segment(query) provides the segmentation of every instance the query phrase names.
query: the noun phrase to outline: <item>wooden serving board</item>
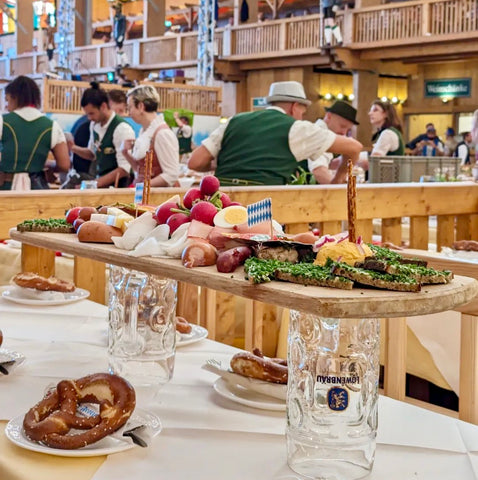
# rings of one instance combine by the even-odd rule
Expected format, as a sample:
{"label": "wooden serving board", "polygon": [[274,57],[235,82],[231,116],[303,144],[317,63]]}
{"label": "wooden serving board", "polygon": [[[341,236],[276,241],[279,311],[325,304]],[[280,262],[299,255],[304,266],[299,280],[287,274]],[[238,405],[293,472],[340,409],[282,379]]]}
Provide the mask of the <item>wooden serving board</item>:
{"label": "wooden serving board", "polygon": [[189,269],[184,267],[178,259],[173,259],[146,257],[133,257],[112,245],[85,243],[78,242],[76,234],[63,234],[20,232],[10,230],[10,237],[25,244],[63,252],[148,273],[155,274],[204,287],[230,293],[254,300],[329,317],[345,318],[401,317],[432,313],[453,309],[472,300],[478,292],[478,281],[467,277],[456,277],[450,284],[423,287],[421,292],[415,293],[365,289],[342,290],[338,289],[299,285],[285,282],[271,282],[266,284],[254,285],[245,280],[242,268],[231,274],[218,273],[215,266]]}

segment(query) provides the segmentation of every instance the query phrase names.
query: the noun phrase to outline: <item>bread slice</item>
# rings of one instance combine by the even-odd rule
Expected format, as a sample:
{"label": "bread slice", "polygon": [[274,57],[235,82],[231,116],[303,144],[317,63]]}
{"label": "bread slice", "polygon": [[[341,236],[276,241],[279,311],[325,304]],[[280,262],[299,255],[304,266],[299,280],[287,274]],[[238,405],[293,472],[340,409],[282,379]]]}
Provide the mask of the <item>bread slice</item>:
{"label": "bread slice", "polygon": [[311,264],[290,264],[288,265],[283,265],[278,267],[275,273],[275,279],[306,285],[337,288],[349,290],[353,289],[353,281],[343,277],[336,276],[330,273],[330,269]]}
{"label": "bread slice", "polygon": [[427,267],[427,261],[421,259],[415,258],[405,258],[400,254],[387,248],[371,244],[368,244],[374,255],[373,257],[368,257],[365,259],[372,259],[378,262],[380,261],[389,262],[391,261],[403,264],[412,264]]}
{"label": "bread slice", "polygon": [[39,219],[27,220],[17,225],[17,230],[21,232],[37,232],[60,233],[74,233],[75,231],[72,225],[66,222],[66,219],[51,219]]}
{"label": "bread slice", "polygon": [[413,263],[405,264],[399,263],[395,261],[378,260],[372,257],[368,257],[360,266],[362,268],[395,275],[404,275],[414,279],[421,284],[443,284],[450,283],[453,278],[453,272],[446,270],[440,271]]}
{"label": "bread slice", "polygon": [[379,272],[370,270],[366,270],[362,268],[352,267],[344,263],[330,262],[331,270],[334,275],[338,275],[349,279],[360,284],[382,289],[409,292],[417,292],[421,290],[421,285],[416,279],[403,275],[398,275]]}

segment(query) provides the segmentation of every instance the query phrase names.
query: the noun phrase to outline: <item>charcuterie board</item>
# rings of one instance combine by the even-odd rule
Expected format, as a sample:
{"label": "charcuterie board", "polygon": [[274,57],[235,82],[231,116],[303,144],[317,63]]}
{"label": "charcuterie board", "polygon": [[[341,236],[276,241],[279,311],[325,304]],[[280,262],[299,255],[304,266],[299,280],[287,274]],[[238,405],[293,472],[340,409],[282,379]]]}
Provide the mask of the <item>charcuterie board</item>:
{"label": "charcuterie board", "polygon": [[231,274],[218,273],[215,266],[208,267],[186,268],[181,264],[180,260],[148,257],[131,257],[126,252],[111,245],[84,243],[80,243],[75,234],[59,234],[24,232],[20,233],[13,229],[10,233],[11,238],[26,244],[62,252],[149,273],[155,274],[200,286],[233,294],[267,303],[330,317],[345,318],[404,317],[453,309],[472,300],[478,292],[478,282],[472,278],[457,276],[450,284],[426,286],[419,292],[396,292],[367,289],[339,290],[330,288],[298,285],[274,281],[266,284],[255,285],[246,280],[242,267]]}

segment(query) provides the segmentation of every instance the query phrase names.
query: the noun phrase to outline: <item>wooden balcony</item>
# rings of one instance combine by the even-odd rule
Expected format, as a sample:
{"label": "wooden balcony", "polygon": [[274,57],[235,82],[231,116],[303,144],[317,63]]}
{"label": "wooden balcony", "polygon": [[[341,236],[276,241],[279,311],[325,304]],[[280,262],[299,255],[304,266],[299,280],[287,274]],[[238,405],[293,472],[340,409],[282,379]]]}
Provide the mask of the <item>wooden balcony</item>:
{"label": "wooden balcony", "polygon": [[[160,98],[160,107],[161,111],[168,109],[177,109],[182,108],[190,110],[199,115],[212,115],[217,116],[221,115],[221,100],[222,90],[218,87],[210,87],[182,84],[148,83],[142,82],[156,88]],[[83,114],[83,110],[81,106],[81,100],[84,90],[90,87],[88,82],[76,82],[60,80],[45,79],[43,83],[43,111],[51,113],[60,113]],[[107,90],[119,87],[114,84],[101,84]]]}
{"label": "wooden balcony", "polygon": [[[344,33],[344,47],[333,49],[333,56],[321,49],[323,42],[320,14],[272,20],[261,23],[240,25],[216,30],[215,48],[219,61],[237,63],[240,70],[259,69],[286,66],[317,65],[329,66],[339,59],[345,68],[358,68],[357,62],[397,60],[404,62],[418,62],[429,58],[452,59],[478,55],[478,0],[414,0],[339,12],[337,20]],[[126,41],[124,47],[132,65],[144,70],[192,67],[197,63],[197,31],[175,35]],[[74,48],[72,56],[72,66],[76,72],[82,74],[107,72],[113,69],[116,63],[114,42]],[[0,57],[0,77],[10,78],[20,74],[38,75],[46,70],[47,64],[45,53],[22,54],[14,58]]]}

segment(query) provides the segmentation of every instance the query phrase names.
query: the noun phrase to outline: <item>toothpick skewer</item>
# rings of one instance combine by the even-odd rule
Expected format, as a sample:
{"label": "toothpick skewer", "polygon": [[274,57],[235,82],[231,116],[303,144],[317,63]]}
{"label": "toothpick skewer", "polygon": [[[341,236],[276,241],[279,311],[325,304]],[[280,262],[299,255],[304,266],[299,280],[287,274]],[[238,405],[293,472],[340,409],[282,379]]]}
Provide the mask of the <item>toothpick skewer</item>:
{"label": "toothpick skewer", "polygon": [[144,185],[143,204],[149,205],[150,201],[150,190],[151,184],[152,166],[154,151],[151,149],[147,151],[145,159]]}
{"label": "toothpick skewer", "polygon": [[349,159],[347,165],[348,174],[347,191],[347,201],[348,223],[349,241],[356,243],[356,178],[352,172],[353,168],[353,164],[351,159]]}

